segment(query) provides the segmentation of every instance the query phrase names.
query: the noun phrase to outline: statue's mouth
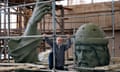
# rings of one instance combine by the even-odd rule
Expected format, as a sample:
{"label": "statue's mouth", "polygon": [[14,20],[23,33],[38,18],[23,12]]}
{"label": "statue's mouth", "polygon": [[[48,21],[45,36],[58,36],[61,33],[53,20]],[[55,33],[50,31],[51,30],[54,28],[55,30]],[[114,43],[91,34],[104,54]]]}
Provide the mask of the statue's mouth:
{"label": "statue's mouth", "polygon": [[85,61],[80,61],[79,64],[80,67],[88,67],[88,63]]}

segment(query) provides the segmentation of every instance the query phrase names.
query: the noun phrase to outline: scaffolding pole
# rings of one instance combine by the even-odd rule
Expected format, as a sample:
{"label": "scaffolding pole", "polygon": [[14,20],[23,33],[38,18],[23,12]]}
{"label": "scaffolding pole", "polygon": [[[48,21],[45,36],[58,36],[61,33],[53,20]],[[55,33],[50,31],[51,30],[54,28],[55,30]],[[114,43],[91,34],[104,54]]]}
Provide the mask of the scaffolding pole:
{"label": "scaffolding pole", "polygon": [[56,38],[56,26],[55,13],[55,8],[56,10],[55,4],[55,0],[52,0],[52,23],[53,35],[53,72],[55,72],[55,62],[56,64],[55,59],[55,43],[54,45]]}
{"label": "scaffolding pole", "polygon": [[[10,36],[10,8],[7,9],[8,22],[8,27],[7,32],[7,36]],[[8,62],[10,62],[10,58],[9,51],[9,47],[7,47],[8,52],[7,50],[8,54]],[[6,7],[10,6],[8,5],[9,1],[7,0],[7,1]],[[8,42],[8,40],[5,41]]]}
{"label": "scaffolding pole", "polygon": [[114,0],[112,0],[112,38],[113,36],[112,41],[112,57],[116,56],[115,55],[115,21],[114,23],[115,19],[114,14],[115,14],[114,9],[115,11],[114,6]]}

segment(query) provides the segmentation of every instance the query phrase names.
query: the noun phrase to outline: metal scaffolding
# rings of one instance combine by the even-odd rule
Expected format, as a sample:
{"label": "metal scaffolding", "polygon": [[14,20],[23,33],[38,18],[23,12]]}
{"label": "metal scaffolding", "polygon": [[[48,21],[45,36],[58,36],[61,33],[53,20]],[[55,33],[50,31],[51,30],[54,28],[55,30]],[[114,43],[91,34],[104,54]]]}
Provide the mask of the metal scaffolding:
{"label": "metal scaffolding", "polygon": [[[5,4],[6,7],[0,9],[0,32],[1,30],[1,12],[3,9],[5,13],[4,13],[5,15],[4,19],[5,17],[4,21],[5,19],[4,23],[5,22],[4,24],[6,24],[6,11],[8,14],[7,13],[8,17],[8,30],[4,32],[7,32],[7,36],[0,36],[0,39],[2,39],[6,40],[11,38],[15,38],[28,37],[28,38],[31,37],[31,38],[34,37],[43,37],[40,35],[26,36],[10,36],[10,15],[9,11],[10,13],[10,8],[14,8],[19,7],[28,6],[36,4],[36,3],[23,4],[14,6],[10,6],[9,8],[8,4],[8,0],[5,2],[6,6]],[[98,16],[112,15],[112,36],[110,37],[108,37],[112,39],[112,55],[114,58],[115,54],[115,24],[114,20],[115,22],[114,13],[115,13],[114,6],[114,0],[112,0],[112,14],[101,14],[97,15],[85,16],[87,17],[83,16],[79,16],[71,17],[73,16],[67,17],[61,16],[63,17],[58,17],[59,20],[59,18],[62,19],[62,23],[64,23],[63,19],[66,18],[84,18]],[[48,34],[48,37],[53,37],[53,42],[54,42],[55,42],[56,38],[58,35],[56,33],[56,23],[57,25],[56,20],[57,17],[56,16],[55,10],[56,12],[55,8],[56,10],[55,1],[56,0],[54,0],[50,1],[38,2],[41,3],[52,2],[52,25],[53,35],[51,36],[52,35],[49,36]],[[53,57],[54,55],[53,59],[54,61],[53,72],[57,71],[55,69],[55,53],[54,49],[55,51],[55,47],[54,43],[53,44]],[[92,70],[90,69],[95,70],[93,68],[82,68],[85,69]],[[74,55],[75,51],[75,49],[73,52]],[[74,64],[75,62],[75,57],[74,59]],[[74,33],[73,34],[76,32],[74,31],[73,30]],[[6,46],[7,45],[3,46],[6,47]],[[60,35],[63,36],[65,35]],[[74,39],[74,34],[73,37]],[[6,42],[5,40],[4,42]],[[6,29],[6,26],[5,27]],[[74,46],[75,48],[75,45]],[[9,61],[9,58],[8,59]]]}

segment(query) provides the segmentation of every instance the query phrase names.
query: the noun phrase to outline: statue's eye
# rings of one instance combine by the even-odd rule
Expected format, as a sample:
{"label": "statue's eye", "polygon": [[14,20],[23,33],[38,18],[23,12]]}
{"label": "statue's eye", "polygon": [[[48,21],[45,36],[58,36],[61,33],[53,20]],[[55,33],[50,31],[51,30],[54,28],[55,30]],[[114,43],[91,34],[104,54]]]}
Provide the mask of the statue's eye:
{"label": "statue's eye", "polygon": [[81,48],[79,46],[75,46],[76,50],[77,49]]}
{"label": "statue's eye", "polygon": [[77,51],[76,49],[76,54],[80,54],[82,50],[78,49]]}

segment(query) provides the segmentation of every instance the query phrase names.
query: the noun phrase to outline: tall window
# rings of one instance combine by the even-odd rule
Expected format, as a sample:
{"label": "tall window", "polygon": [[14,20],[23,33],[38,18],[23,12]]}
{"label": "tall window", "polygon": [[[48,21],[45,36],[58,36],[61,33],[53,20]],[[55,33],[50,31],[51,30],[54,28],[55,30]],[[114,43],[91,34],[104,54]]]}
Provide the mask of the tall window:
{"label": "tall window", "polygon": [[[8,26],[8,21],[10,21],[10,29],[16,29],[17,25],[16,27],[17,19],[17,15],[15,14],[10,14],[10,18],[9,15],[8,17],[9,12],[6,11],[6,13],[3,9],[1,12],[1,29],[8,29],[9,27],[8,28],[9,24]],[[13,12],[16,12],[12,9],[10,9],[10,13]],[[8,18],[9,18],[9,19],[8,20]]]}

